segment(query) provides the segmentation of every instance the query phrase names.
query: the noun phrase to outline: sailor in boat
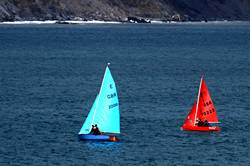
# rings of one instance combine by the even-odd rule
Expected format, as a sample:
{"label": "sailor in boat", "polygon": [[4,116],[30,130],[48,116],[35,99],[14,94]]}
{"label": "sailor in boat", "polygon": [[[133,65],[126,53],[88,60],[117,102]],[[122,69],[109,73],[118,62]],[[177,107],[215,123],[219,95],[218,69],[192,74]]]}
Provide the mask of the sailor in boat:
{"label": "sailor in boat", "polygon": [[204,123],[203,121],[203,126],[208,127],[210,126],[207,120],[205,119]]}
{"label": "sailor in boat", "polygon": [[97,128],[97,124],[93,125],[92,124],[92,128],[90,133],[94,135],[101,135],[101,133],[98,127]]}
{"label": "sailor in boat", "polygon": [[202,120],[198,119],[197,120],[197,126],[201,127],[202,125],[203,127],[203,123]]}
{"label": "sailor in boat", "polygon": [[207,120],[204,120],[204,123],[201,119],[197,119],[198,121],[197,126],[202,127],[209,127],[209,124]]}

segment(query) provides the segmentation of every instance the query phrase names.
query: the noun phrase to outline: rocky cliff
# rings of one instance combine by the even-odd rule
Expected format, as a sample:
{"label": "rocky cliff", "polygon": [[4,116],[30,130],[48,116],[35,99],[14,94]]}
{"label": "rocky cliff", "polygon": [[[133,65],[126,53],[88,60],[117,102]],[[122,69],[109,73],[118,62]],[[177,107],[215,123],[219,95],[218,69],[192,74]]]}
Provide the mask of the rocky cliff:
{"label": "rocky cliff", "polygon": [[211,20],[250,20],[250,0],[0,0],[0,21],[34,20],[75,20],[79,19],[92,20],[119,21],[126,21],[128,17],[145,18],[160,20],[190,21]]}

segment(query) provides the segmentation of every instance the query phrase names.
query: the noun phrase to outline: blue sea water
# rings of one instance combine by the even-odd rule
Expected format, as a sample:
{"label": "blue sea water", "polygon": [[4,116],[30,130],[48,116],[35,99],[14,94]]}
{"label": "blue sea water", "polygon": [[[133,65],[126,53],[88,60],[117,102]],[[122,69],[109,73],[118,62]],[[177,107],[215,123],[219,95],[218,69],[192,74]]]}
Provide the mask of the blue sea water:
{"label": "blue sea water", "polygon": [[[0,166],[16,165],[75,165],[183,165],[250,165],[250,121],[249,117],[250,103],[250,23],[246,22],[238,23],[213,23],[146,25],[125,24],[113,25],[0,25]],[[77,135],[99,90],[106,65],[108,61],[117,86],[120,101],[121,121],[120,143],[96,142],[87,142],[79,141]],[[222,131],[214,133],[186,132],[179,130],[197,96],[200,78],[203,74],[216,107]]]}

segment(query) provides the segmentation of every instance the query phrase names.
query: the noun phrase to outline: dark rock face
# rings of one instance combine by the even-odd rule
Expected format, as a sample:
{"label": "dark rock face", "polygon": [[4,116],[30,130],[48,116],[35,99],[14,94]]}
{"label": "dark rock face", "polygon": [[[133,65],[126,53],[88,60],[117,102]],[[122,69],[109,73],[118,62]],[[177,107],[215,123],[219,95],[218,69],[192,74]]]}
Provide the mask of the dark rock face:
{"label": "dark rock face", "polygon": [[192,20],[244,20],[250,20],[250,1],[248,0],[179,0],[175,1],[173,0],[175,8],[182,16],[186,15]]}
{"label": "dark rock face", "polygon": [[150,23],[150,20],[147,20],[143,18],[132,17],[128,17],[127,20],[128,22],[135,23]]}
{"label": "dark rock face", "polygon": [[127,21],[129,17],[138,19],[145,18],[168,21],[170,20],[181,21],[220,20],[250,20],[250,0],[0,0],[0,21],[29,20],[73,20],[80,19],[90,20],[121,21]]}

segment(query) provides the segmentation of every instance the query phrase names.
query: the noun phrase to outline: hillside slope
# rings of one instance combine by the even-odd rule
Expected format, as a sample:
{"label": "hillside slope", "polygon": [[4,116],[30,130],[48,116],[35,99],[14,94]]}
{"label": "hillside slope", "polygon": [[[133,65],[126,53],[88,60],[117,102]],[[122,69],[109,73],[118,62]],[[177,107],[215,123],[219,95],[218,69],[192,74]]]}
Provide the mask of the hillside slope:
{"label": "hillside slope", "polygon": [[69,20],[82,18],[87,20],[91,20],[93,19],[98,20],[121,21],[125,21],[129,16],[155,19],[160,20],[179,20],[183,21],[188,20],[237,20],[250,20],[250,0],[0,0],[0,21],[30,20]]}

